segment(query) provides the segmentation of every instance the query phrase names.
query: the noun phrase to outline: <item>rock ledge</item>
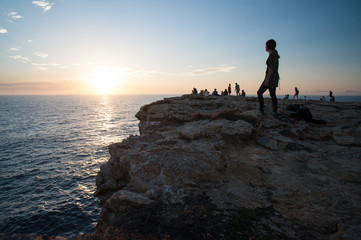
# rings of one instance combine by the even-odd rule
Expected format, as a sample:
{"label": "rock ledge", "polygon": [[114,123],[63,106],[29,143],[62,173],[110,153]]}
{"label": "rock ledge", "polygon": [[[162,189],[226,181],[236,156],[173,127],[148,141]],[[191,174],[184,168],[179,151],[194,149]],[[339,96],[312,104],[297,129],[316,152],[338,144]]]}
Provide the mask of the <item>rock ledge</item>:
{"label": "rock ledge", "polygon": [[[122,142],[110,145],[111,160],[102,165],[97,177],[97,195],[103,208],[97,226],[97,234],[104,236],[121,236],[127,238],[136,233],[160,239],[228,239],[243,237],[261,239],[266,235],[270,239],[361,239],[361,103],[336,103],[297,100],[310,109],[314,118],[326,120],[328,124],[324,125],[275,117],[271,113],[259,114],[257,99],[228,96],[208,97],[193,95],[185,95],[181,97],[168,98],[142,107],[138,113],[140,136],[131,136]],[[281,107],[290,104],[291,100],[280,100]],[[266,98],[266,109],[271,109],[270,102]],[[248,222],[248,228],[241,228],[244,221]]]}

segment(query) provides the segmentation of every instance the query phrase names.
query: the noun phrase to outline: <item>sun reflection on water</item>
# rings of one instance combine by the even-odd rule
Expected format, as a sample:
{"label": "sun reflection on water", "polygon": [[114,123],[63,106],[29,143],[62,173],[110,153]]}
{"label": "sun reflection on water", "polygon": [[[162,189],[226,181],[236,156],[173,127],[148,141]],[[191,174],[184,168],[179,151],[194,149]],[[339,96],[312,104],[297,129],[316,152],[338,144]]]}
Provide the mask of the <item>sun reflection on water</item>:
{"label": "sun reflection on water", "polygon": [[[0,159],[2,159],[3,178],[0,179],[0,188],[4,201],[0,201],[0,229],[5,232],[34,232],[55,235],[61,234],[67,238],[75,233],[93,231],[99,212],[99,204],[93,195],[96,189],[95,180],[101,164],[107,161],[110,157],[108,147],[112,143],[119,142],[131,135],[138,134],[138,121],[134,116],[142,105],[160,99],[158,96],[42,96],[20,97],[5,98],[0,107],[2,119],[4,128],[0,137]],[[69,226],[66,231],[61,227]]]}

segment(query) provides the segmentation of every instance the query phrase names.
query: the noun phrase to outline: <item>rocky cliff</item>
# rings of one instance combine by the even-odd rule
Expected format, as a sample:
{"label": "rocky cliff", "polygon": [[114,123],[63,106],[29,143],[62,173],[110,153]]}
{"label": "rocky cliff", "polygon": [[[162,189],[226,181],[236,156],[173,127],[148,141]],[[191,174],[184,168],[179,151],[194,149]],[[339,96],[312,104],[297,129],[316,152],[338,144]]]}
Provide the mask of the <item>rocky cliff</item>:
{"label": "rocky cliff", "polygon": [[[257,99],[231,96],[207,97],[195,95],[186,95],[181,97],[169,98],[143,106],[136,115],[139,120],[140,136],[131,136],[122,142],[110,145],[111,159],[101,167],[96,180],[97,188],[95,195],[99,198],[102,208],[97,227],[97,233],[103,236],[119,236],[130,238],[138,234],[156,239],[361,239],[361,104],[329,102],[279,100],[281,108],[292,103],[303,104],[310,110],[314,118],[325,120],[328,124],[317,124],[282,116],[276,116],[267,111],[264,115],[259,112]],[[271,103],[266,98],[266,109],[271,109]]]}

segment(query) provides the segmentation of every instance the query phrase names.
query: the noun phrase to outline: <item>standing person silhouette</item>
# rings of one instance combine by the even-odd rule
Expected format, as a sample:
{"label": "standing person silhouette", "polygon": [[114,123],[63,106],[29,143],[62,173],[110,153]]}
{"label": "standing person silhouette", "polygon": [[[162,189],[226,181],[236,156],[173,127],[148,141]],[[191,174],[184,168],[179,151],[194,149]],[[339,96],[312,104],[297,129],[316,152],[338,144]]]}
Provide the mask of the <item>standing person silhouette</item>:
{"label": "standing person silhouette", "polygon": [[293,97],[294,100],[295,96],[298,100],[299,91],[297,87],[295,87],[295,93]]}
{"label": "standing person silhouette", "polygon": [[240,85],[237,84],[239,83],[235,83],[236,96],[240,96]]}
{"label": "standing person silhouette", "polygon": [[331,102],[334,102],[335,101],[335,97],[333,96],[333,92],[331,91],[329,91],[329,98]]}
{"label": "standing person silhouette", "polygon": [[231,84],[229,84],[228,89],[228,95],[231,95]]}
{"label": "standing person silhouette", "polygon": [[265,50],[269,53],[269,56],[266,62],[267,67],[266,74],[265,78],[257,92],[259,103],[260,110],[264,115],[264,103],[263,94],[268,88],[272,100],[273,112],[277,114],[277,104],[276,91],[276,87],[278,87],[279,77],[278,69],[279,65],[279,59],[280,57],[276,49],[276,41],[272,39],[266,42]]}

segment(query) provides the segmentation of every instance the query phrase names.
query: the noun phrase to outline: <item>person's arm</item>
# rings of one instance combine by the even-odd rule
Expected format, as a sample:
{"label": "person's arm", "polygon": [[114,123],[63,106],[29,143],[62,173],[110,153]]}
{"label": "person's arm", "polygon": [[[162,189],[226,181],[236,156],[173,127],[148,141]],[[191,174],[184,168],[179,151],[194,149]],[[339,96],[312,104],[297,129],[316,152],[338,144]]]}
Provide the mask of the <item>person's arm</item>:
{"label": "person's arm", "polygon": [[268,71],[264,81],[266,87],[269,87],[270,83],[270,81],[269,83],[271,77],[276,70],[277,72],[276,68],[278,59],[275,55],[271,53],[269,57],[269,65],[266,67],[268,67]]}
{"label": "person's arm", "polygon": [[264,81],[265,86],[268,87],[269,87],[269,80],[273,72],[273,70],[274,69],[270,68],[269,67],[268,72]]}

